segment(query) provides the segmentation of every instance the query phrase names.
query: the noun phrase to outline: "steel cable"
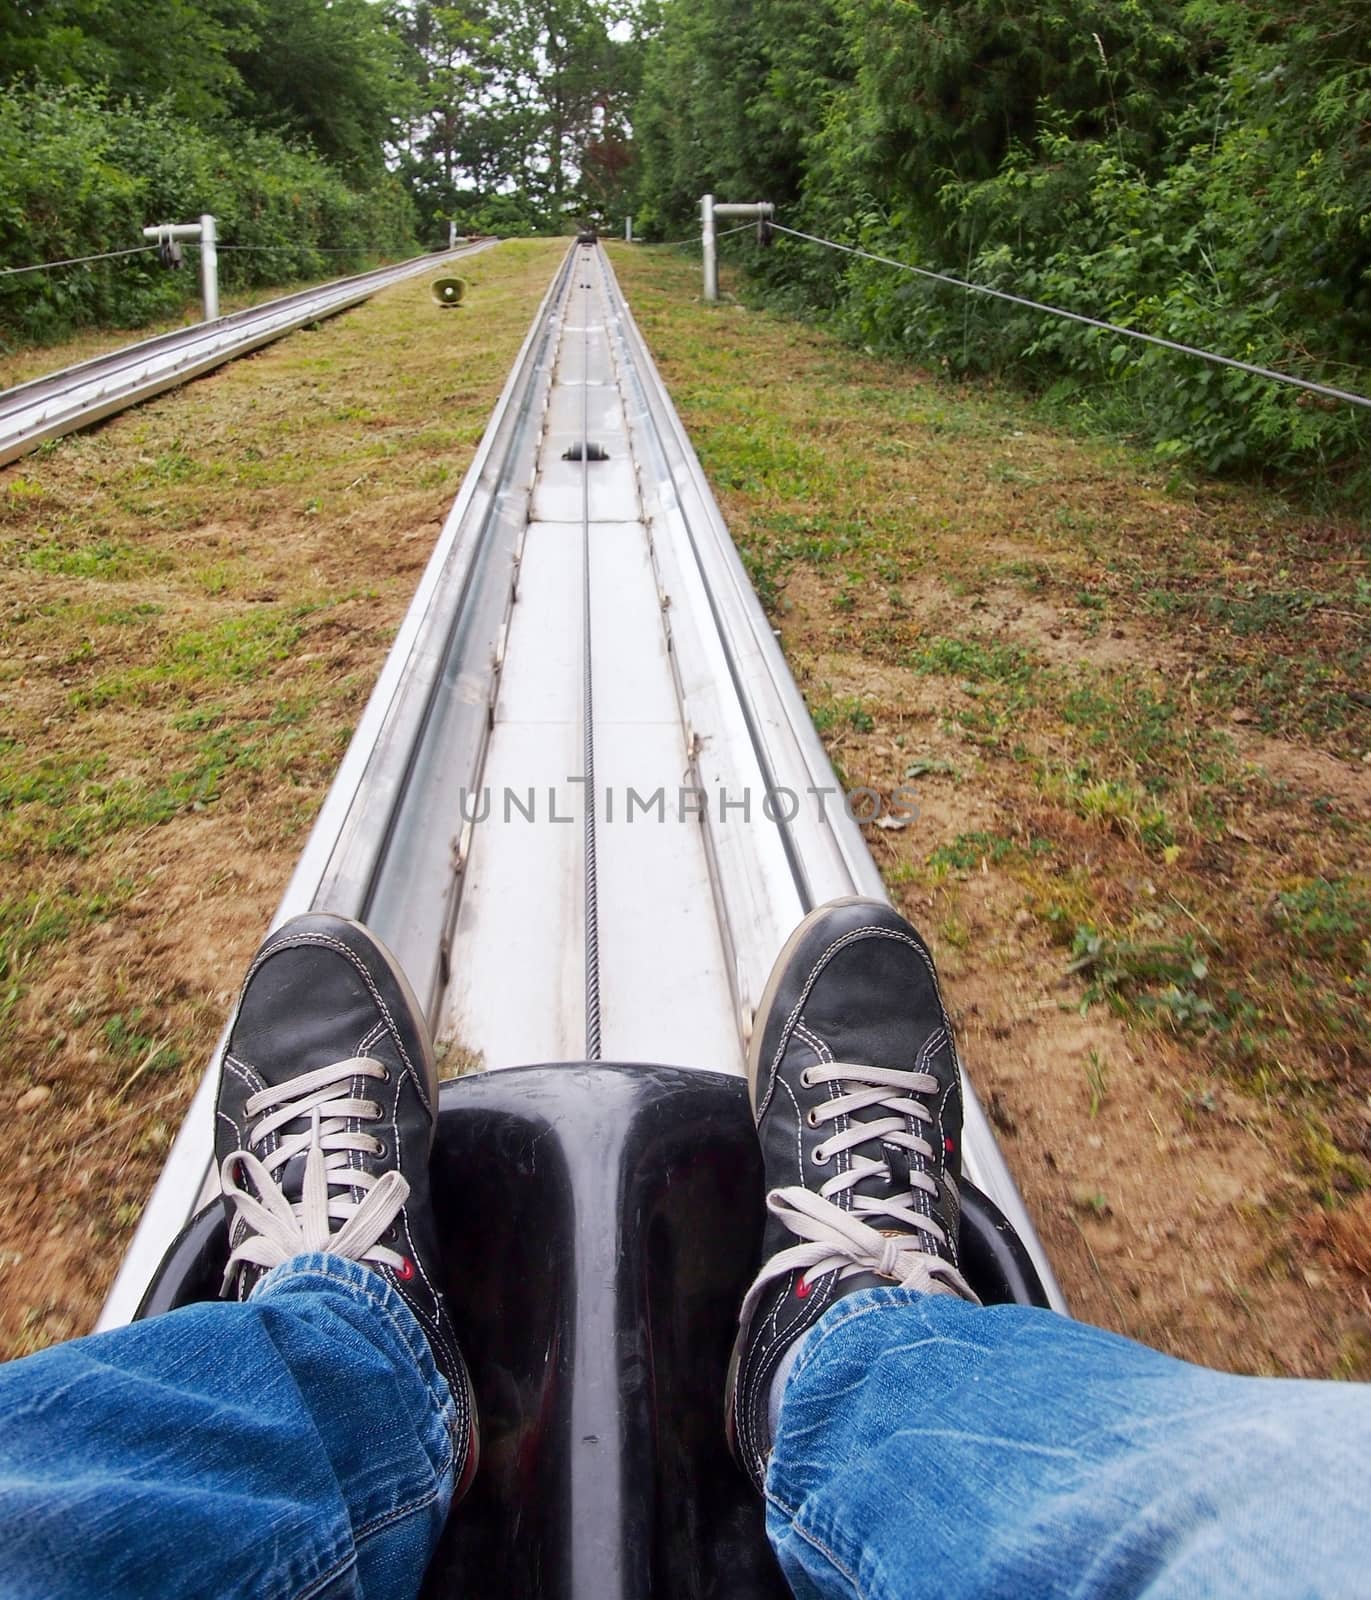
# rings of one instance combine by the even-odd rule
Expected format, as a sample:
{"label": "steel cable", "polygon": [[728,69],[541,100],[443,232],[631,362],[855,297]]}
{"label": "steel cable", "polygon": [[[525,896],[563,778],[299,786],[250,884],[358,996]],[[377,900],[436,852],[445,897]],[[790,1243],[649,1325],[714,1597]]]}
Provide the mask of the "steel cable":
{"label": "steel cable", "polygon": [[146,245],[140,247],[136,247],[20,267],[4,268],[0,270],[0,276],[9,276],[48,271],[98,261],[112,259],[156,251],[159,247],[155,245]]}
{"label": "steel cable", "polygon": [[583,552],[583,748],[585,821],[584,826],[585,957],[586,1060],[598,1061],[601,1054],[601,1014],[598,948],[598,892],[594,755],[591,551],[589,499],[589,442],[590,306],[588,284],[583,286],[581,466]]}
{"label": "steel cable", "polygon": [[[702,234],[694,234],[680,240],[664,242],[654,246],[660,248],[675,248],[689,244],[700,245],[702,241]],[[716,241],[741,232],[755,230],[755,222],[747,222],[721,232],[716,232]]]}
{"label": "steel cable", "polygon": [[901,270],[931,280],[1060,317],[1077,323],[1291,386],[1329,398],[1371,409],[1371,399],[1351,392],[1269,368],[1065,309],[1002,290],[964,280],[935,270],[917,267],[892,258],[802,232],[772,221],[773,230],[798,239]]}

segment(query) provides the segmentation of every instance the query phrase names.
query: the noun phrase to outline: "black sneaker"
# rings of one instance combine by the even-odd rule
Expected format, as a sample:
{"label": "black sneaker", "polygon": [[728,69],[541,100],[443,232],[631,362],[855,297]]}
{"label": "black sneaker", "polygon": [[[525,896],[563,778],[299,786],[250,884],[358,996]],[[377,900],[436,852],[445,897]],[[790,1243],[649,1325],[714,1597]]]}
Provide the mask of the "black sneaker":
{"label": "black sneaker", "polygon": [[439,1253],[430,1197],[429,1168],[437,1100],[437,1075],[427,1023],[401,970],[383,945],[358,923],[325,913],[296,917],[265,939],[248,972],[228,1034],[217,1101],[216,1148],[224,1192],[234,1206],[224,1292],[244,1300],[269,1268],[306,1252],[323,1251],[363,1263],[390,1283],[419,1321],[457,1407],[454,1481],[460,1494],[474,1475],[477,1451],[476,1421],[470,1381],[439,1288]]}
{"label": "black sneaker", "polygon": [[729,1374],[726,1426],[735,1457],[761,1490],[771,1446],[771,1390],[786,1354],[838,1298],[862,1288],[892,1284],[975,1299],[958,1266],[961,1087],[953,1040],[930,953],[916,931],[883,901],[843,898],[809,913],[781,951],[759,1008],[749,1054],[749,1088],[762,1149],[768,1194],[763,1266],[745,1301]]}

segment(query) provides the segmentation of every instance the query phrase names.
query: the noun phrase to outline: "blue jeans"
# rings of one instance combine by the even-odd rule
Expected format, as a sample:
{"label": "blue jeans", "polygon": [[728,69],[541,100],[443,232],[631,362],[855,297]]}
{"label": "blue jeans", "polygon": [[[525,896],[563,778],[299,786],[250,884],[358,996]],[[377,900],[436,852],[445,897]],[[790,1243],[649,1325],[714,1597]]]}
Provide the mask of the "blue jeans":
{"label": "blue jeans", "polygon": [[832,1307],[807,1338],[786,1384],[766,1487],[768,1532],[798,1600],[928,1596],[1072,1597],[1365,1596],[1371,1594],[1371,1385],[1236,1377],[1189,1365],[1131,1341],[1048,1312],[1012,1306],[979,1308],[958,1299],[890,1288],[856,1293]]}
{"label": "blue jeans", "polygon": [[[767,1526],[787,1577],[799,1598],[850,1596],[1345,1595],[1371,1593],[1371,1390],[1361,1386],[1233,1378],[1199,1369],[1050,1313],[1011,1307],[984,1309],[892,1288],[853,1295],[833,1307],[808,1338],[787,1383],[767,1486]],[[406,1307],[380,1278],[348,1262],[316,1254],[275,1269],[246,1305],[199,1306],[0,1366],[0,1595],[7,1597],[298,1596],[414,1596],[452,1492],[451,1398]]]}
{"label": "blue jeans", "polygon": [[9,1600],[238,1596],[256,1600],[415,1595],[446,1515],[452,1492],[454,1407],[413,1314],[381,1277],[334,1255],[308,1255],[276,1268],[263,1279],[249,1302],[199,1305],[0,1365],[0,1595]]}

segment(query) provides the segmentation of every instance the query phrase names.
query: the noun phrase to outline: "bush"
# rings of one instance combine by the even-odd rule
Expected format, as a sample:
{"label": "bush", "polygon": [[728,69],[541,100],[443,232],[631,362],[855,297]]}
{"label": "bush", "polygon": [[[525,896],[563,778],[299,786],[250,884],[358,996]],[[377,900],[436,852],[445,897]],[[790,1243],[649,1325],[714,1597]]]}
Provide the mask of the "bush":
{"label": "bush", "polygon": [[[326,162],[269,134],[242,129],[201,130],[174,116],[164,105],[106,104],[92,91],[41,87],[8,90],[0,99],[0,266],[21,266],[141,245],[143,226],[162,221],[188,222],[208,211],[216,216],[225,250],[220,257],[220,283],[227,290],[346,273],[381,257],[407,254],[415,248],[413,205],[397,181],[388,177],[363,192],[352,188]],[[51,341],[83,325],[129,327],[175,312],[193,290],[193,277],[164,270],[152,253],[48,272],[0,278],[0,340],[9,345]]]}

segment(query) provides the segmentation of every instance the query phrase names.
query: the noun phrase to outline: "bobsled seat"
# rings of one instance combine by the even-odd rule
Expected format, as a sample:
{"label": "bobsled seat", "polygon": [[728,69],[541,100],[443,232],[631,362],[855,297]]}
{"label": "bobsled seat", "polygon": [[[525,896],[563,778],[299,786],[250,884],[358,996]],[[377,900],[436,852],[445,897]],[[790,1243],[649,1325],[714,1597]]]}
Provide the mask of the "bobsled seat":
{"label": "bobsled seat", "polygon": [[[728,1454],[722,1425],[725,1375],[740,1302],[758,1265],[763,1213],[762,1165],[743,1078],[652,1065],[566,1064],[481,1073],[443,1083],[432,1179],[451,1311],[476,1389],[483,1449],[475,1486],[451,1519],[426,1581],[425,1596],[563,1600],[788,1596],[764,1537],[761,1503]],[[964,1184],[960,1243],[967,1277],[984,1301],[1047,1304],[1023,1245],[990,1201]],[[167,1255],[139,1316],[215,1295],[227,1248],[219,1203],[193,1220]]]}

